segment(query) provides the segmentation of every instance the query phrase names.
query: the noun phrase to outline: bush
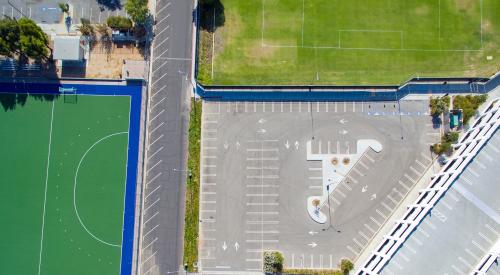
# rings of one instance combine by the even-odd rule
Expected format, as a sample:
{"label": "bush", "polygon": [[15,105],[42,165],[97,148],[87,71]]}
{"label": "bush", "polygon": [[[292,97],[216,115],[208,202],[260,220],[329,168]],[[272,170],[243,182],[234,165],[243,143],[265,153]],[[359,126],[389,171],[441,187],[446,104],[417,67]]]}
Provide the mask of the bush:
{"label": "bush", "polygon": [[264,252],[264,272],[273,273],[281,273],[283,270],[283,265],[284,259],[281,253],[277,251],[268,251]]}
{"label": "bush", "polygon": [[109,16],[107,20],[107,24],[110,28],[120,30],[128,30],[132,28],[132,21],[128,18],[121,16]]}
{"label": "bush", "polygon": [[450,98],[447,96],[443,96],[445,97],[435,98],[431,98],[430,101],[431,115],[434,116],[438,116],[448,111],[449,107]]}
{"label": "bush", "polygon": [[340,263],[340,267],[341,271],[345,274],[348,274],[354,268],[354,264],[348,259],[342,259]]}
{"label": "bush", "polygon": [[454,108],[457,109],[462,109],[463,111],[463,123],[466,124],[475,114],[480,105],[487,101],[487,96],[486,94],[484,95],[478,95],[474,96],[470,95],[464,96],[455,96],[454,99]]}

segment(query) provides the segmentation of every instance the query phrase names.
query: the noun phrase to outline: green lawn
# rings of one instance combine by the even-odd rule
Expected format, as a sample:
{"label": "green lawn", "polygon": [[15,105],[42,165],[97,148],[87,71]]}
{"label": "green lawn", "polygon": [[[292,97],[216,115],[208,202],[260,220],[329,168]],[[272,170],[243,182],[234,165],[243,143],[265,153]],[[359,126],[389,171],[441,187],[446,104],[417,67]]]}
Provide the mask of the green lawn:
{"label": "green lawn", "polygon": [[120,266],[128,136],[130,97],[78,96],[77,104],[64,103],[63,98],[41,101],[30,96],[24,105],[19,104],[12,110],[0,110],[0,141],[0,151],[3,157],[0,161],[0,193],[4,195],[0,201],[0,215],[2,222],[0,229],[0,262],[2,266],[2,274],[120,274]]}
{"label": "green lawn", "polygon": [[[428,0],[412,1],[390,0],[264,0],[260,1],[234,0],[221,0],[224,10],[225,24],[215,30],[213,76],[211,60],[212,36],[204,31],[201,36],[201,50],[210,52],[200,52],[199,79],[207,84],[397,84],[416,76],[489,76],[500,69],[500,0]],[[493,60],[486,60],[489,55]]]}

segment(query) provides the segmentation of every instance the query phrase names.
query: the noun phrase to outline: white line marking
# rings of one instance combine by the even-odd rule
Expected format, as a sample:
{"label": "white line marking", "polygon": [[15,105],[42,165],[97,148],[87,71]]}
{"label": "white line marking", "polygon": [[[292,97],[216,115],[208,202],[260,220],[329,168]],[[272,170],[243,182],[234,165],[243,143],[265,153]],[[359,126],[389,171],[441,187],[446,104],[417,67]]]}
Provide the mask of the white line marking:
{"label": "white line marking", "polygon": [[42,216],[42,226],[41,231],[40,250],[39,255],[38,274],[40,275],[41,271],[42,254],[43,248],[44,229],[45,219],[46,206],[47,194],[47,190],[49,173],[50,161],[51,145],[53,122],[54,113],[55,101],[53,101],[51,112],[51,117],[49,133],[49,137],[48,152],[47,157],[46,174],[45,185],[44,196],[44,200]]}

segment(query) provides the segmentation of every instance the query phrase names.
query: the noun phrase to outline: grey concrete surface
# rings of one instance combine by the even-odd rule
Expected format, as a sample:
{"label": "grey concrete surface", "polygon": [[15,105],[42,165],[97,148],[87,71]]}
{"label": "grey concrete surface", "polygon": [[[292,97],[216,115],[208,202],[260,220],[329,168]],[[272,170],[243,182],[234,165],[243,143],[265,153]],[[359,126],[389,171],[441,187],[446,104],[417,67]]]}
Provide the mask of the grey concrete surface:
{"label": "grey concrete surface", "polygon": [[151,60],[152,64],[147,127],[148,127],[146,167],[145,168],[146,178],[144,188],[144,203],[143,207],[140,267],[142,275],[163,274],[177,274],[182,265],[185,184],[186,180],[187,136],[189,113],[189,79],[191,51],[192,15],[193,5],[191,1],[181,0],[158,0],[156,8],[156,24],[154,28],[155,37],[153,42]]}
{"label": "grey concrete surface", "polygon": [[[443,197],[402,246],[383,270],[381,274],[469,274],[479,261],[490,249],[498,239],[500,232],[500,203],[498,196],[500,189],[498,178],[498,172],[500,168],[500,134],[498,130],[454,183]],[[499,268],[494,266],[493,271]]]}
{"label": "grey concrete surface", "polygon": [[[273,249],[281,251],[285,257],[285,266],[292,268],[334,268],[343,256],[355,259],[404,196],[413,186],[431,162],[429,144],[439,139],[439,125],[434,125],[428,115],[428,101],[401,101],[401,117],[397,102],[360,103],[346,102],[205,102],[203,112],[202,145],[202,189],[200,201],[200,263],[202,272],[257,272],[262,270],[262,250]],[[306,200],[308,196],[321,194],[322,167],[319,162],[306,161],[306,142],[311,140],[313,153],[355,152],[358,139],[377,139],[385,148],[379,153],[369,150],[347,175],[347,180],[330,195],[331,224],[318,225],[307,215]],[[321,210],[328,216],[328,205]]]}
{"label": "grey concrete surface", "polygon": [[36,21],[34,22],[41,23],[52,24],[61,22],[63,20],[63,16],[58,6],[58,3],[69,3],[71,8],[73,24],[80,24],[80,18],[85,18],[91,21],[91,23],[105,23],[107,18],[112,15],[116,16],[117,15],[126,16],[126,13],[123,7],[124,1],[116,0],[73,0],[69,1],[51,0],[43,0],[39,1],[31,0],[0,0],[0,11],[2,15],[16,18],[27,17]]}

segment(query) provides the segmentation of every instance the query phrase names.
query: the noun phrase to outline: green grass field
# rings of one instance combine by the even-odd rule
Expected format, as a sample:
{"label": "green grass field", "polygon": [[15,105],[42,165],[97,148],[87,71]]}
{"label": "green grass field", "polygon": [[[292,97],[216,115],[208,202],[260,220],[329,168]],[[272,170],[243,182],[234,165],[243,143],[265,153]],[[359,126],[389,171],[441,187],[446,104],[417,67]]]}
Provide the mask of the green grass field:
{"label": "green grass field", "polygon": [[0,161],[0,192],[2,196],[0,203],[0,215],[2,222],[0,229],[0,261],[3,274],[120,274],[120,266],[129,120],[130,97],[78,96],[76,104],[64,103],[62,96],[54,100],[40,100],[29,96],[24,104],[19,104],[12,110],[0,110],[0,150],[2,157]]}
{"label": "green grass field", "polygon": [[[220,0],[223,6],[225,21],[223,26],[216,29],[214,38],[209,32],[201,32],[199,79],[202,83],[213,84],[398,84],[416,76],[489,76],[500,69],[500,0],[428,0],[412,1],[390,0],[258,0],[254,1],[240,0]],[[211,54],[213,41],[215,55]]]}

